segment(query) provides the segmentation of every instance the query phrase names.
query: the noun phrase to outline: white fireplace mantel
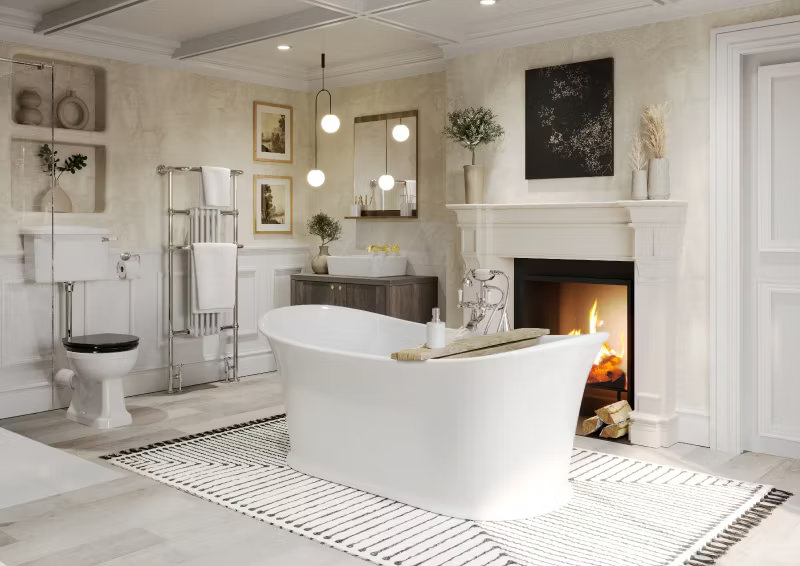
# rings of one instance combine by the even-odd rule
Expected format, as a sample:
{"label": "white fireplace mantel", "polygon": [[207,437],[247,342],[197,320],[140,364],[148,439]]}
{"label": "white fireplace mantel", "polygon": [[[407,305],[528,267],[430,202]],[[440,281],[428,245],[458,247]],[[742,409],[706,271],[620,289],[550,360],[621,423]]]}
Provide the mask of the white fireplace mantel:
{"label": "white fireplace mantel", "polygon": [[[632,443],[655,447],[669,446],[677,442],[677,417],[675,413],[675,340],[677,331],[674,319],[677,261],[682,248],[687,201],[666,200],[662,201],[629,201],[516,204],[447,205],[456,213],[461,236],[461,250],[467,264],[503,270],[513,278],[513,259],[518,258],[570,259],[616,261],[632,261],[635,265],[634,303],[634,324],[636,397],[630,436]],[[513,315],[513,283],[508,312]]]}

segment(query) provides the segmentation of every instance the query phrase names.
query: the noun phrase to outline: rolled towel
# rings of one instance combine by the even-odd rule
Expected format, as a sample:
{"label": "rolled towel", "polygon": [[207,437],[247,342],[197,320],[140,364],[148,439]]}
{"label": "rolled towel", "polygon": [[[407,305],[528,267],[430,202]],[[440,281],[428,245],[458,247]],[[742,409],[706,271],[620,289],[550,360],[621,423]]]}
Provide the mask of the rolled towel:
{"label": "rolled towel", "polygon": [[235,304],[235,276],[237,252],[237,244],[229,243],[192,243],[193,287],[193,312],[216,312],[227,309],[233,309]]}
{"label": "rolled towel", "polygon": [[217,167],[201,166],[201,172],[205,206],[210,207],[225,208],[231,206],[231,192],[230,188],[231,182],[231,170],[227,168]]}

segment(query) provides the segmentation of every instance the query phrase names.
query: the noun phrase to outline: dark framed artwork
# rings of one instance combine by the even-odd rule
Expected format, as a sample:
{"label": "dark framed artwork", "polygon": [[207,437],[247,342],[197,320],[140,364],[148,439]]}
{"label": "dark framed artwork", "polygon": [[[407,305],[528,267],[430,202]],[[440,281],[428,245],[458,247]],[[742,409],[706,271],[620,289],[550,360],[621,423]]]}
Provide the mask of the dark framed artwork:
{"label": "dark framed artwork", "polygon": [[293,203],[292,184],[292,178],[287,176],[259,175],[254,175],[253,230],[255,234],[292,234]]}
{"label": "dark framed artwork", "polygon": [[526,70],[526,179],[544,179],[608,176],[614,175],[614,58]]}

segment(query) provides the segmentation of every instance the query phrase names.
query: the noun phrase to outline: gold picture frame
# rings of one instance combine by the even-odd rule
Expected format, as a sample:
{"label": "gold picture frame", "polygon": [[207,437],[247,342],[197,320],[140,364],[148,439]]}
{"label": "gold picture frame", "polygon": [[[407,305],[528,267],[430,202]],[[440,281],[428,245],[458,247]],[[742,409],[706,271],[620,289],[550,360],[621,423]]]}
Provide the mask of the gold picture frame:
{"label": "gold picture frame", "polygon": [[258,234],[292,234],[293,198],[293,178],[289,176],[261,175],[253,175],[253,233]]}
{"label": "gold picture frame", "polygon": [[262,162],[293,163],[293,106],[276,104],[260,101],[254,101],[253,106],[253,160]]}

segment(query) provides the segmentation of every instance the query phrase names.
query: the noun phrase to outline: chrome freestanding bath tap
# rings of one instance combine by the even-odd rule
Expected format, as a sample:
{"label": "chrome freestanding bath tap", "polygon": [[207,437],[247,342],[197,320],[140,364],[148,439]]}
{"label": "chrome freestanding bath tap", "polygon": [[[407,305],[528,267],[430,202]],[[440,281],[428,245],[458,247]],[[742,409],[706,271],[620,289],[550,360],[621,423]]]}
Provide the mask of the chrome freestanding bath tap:
{"label": "chrome freestanding bath tap", "polygon": [[[495,315],[500,314],[495,332],[509,331],[510,327],[506,310],[510,284],[507,274],[502,271],[477,268],[466,271],[462,281],[462,286],[458,291],[458,308],[470,309],[470,319],[466,326],[466,330],[473,334],[477,333],[479,323],[488,318],[483,334],[489,334]],[[464,289],[474,287],[476,297],[474,301],[464,301]],[[505,289],[489,283],[499,276],[505,280]],[[500,294],[499,299],[494,300],[490,295],[493,291]]]}

